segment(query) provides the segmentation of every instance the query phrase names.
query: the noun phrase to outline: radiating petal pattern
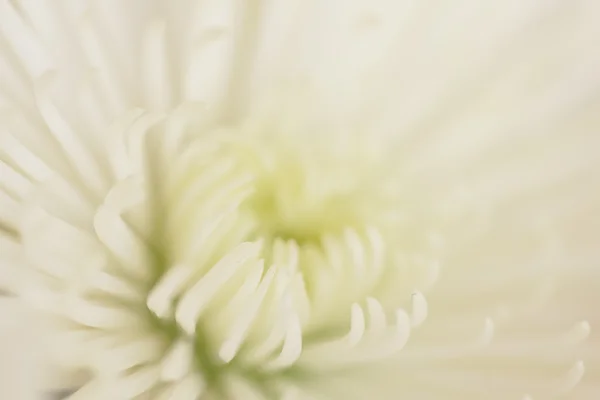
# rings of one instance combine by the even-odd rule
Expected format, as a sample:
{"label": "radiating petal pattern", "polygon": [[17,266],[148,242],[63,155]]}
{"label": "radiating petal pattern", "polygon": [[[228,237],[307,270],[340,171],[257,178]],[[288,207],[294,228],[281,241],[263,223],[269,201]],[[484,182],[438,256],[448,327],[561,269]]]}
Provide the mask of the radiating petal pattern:
{"label": "radiating petal pattern", "polygon": [[67,382],[35,376],[46,360],[31,360],[31,380],[74,390],[68,399],[397,399],[596,399],[600,394],[600,317],[594,306],[600,299],[599,251],[600,150],[600,52],[600,4],[588,0],[424,1],[261,0],[71,1],[4,0],[0,2],[0,289],[11,296],[3,315],[19,315],[26,304],[38,313],[53,371]]}

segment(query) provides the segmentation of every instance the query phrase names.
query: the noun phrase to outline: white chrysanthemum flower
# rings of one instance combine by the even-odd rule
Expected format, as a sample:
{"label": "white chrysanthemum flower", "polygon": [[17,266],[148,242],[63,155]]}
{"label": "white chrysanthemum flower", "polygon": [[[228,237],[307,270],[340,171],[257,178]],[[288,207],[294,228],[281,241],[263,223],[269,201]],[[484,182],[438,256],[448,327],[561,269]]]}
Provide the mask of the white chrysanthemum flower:
{"label": "white chrysanthemum flower", "polygon": [[594,50],[600,39],[600,5],[592,1],[356,1],[69,1],[3,0],[0,11],[0,125],[0,288],[13,297],[4,304],[24,303],[38,314],[53,370],[68,381],[45,383],[75,391],[69,399],[481,399],[596,399],[600,391],[600,350],[590,326],[598,319],[597,219],[600,130],[600,54]]}

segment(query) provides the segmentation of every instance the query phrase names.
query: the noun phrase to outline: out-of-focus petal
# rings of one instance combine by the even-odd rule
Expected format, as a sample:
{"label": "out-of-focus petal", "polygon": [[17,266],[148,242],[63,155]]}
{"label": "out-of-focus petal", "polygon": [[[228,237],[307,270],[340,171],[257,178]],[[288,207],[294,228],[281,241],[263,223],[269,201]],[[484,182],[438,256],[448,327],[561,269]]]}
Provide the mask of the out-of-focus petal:
{"label": "out-of-focus petal", "polygon": [[47,368],[47,350],[44,345],[39,320],[34,319],[34,314],[22,303],[13,298],[4,297],[0,299],[0,398],[4,399],[25,400],[39,400],[44,398]]}

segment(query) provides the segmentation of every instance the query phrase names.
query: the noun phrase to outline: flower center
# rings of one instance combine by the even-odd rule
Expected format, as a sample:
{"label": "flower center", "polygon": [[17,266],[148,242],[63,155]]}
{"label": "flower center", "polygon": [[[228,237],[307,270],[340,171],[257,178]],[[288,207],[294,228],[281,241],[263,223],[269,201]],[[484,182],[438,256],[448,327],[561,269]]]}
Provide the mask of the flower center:
{"label": "flower center", "polygon": [[[257,236],[271,242],[276,239],[293,240],[300,244],[318,244],[324,234],[339,234],[348,228],[362,228],[365,223],[365,217],[361,202],[364,196],[354,182],[346,183],[346,187],[338,187],[346,178],[343,171],[332,171],[324,165],[313,165],[309,166],[322,172],[322,176],[311,176],[311,172],[307,167],[312,160],[300,160],[296,159],[286,160],[281,159],[273,170],[263,170],[258,173],[255,192],[248,202],[248,210],[257,221]],[[345,173],[351,173],[349,167]]]}

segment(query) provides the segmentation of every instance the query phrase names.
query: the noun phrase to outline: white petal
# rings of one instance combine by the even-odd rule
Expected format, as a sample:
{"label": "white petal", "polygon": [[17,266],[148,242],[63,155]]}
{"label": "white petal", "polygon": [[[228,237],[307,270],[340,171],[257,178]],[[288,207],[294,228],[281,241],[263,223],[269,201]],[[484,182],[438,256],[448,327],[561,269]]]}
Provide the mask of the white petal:
{"label": "white petal", "polygon": [[141,71],[142,77],[142,87],[144,91],[145,101],[149,105],[151,110],[162,111],[169,109],[172,105],[173,101],[173,91],[169,59],[166,36],[166,22],[158,20],[150,23],[145,33],[142,51]]}
{"label": "white petal", "polygon": [[8,399],[31,400],[40,399],[45,390],[43,386],[48,366],[47,354],[43,353],[45,344],[42,339],[44,334],[34,316],[32,312],[15,298],[0,298],[0,397]]}
{"label": "white petal", "polygon": [[195,285],[184,294],[177,307],[175,317],[177,321],[188,334],[194,334],[199,317],[206,307],[208,303],[225,283],[243,266],[257,256],[260,248],[260,244],[246,242],[239,245],[212,267],[205,276],[200,279]]}

